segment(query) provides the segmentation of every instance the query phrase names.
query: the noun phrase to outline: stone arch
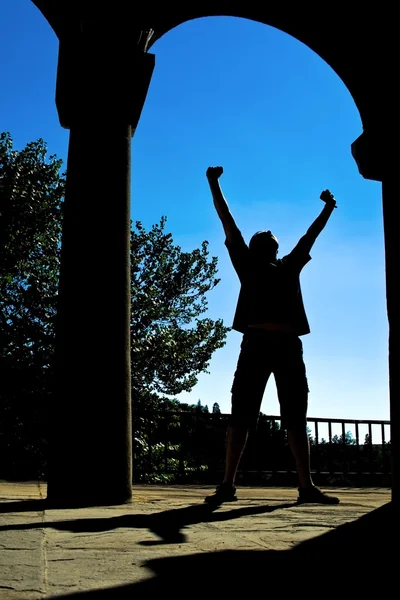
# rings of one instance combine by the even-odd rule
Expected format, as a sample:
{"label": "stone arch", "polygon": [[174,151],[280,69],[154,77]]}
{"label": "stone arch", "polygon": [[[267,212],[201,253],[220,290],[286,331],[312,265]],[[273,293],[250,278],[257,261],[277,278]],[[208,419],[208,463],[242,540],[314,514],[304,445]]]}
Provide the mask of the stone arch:
{"label": "stone arch", "polygon": [[[238,4],[234,1],[219,1],[215,2],[193,2],[191,9],[175,17],[165,16],[155,18],[154,27],[142,32],[141,41],[146,51],[150,50],[155,42],[168,32],[183,23],[200,17],[227,16],[248,19],[279,29],[304,44],[330,66],[347,88],[357,107],[364,127],[369,123],[370,110],[368,105],[373,99],[373,82],[381,84],[378,61],[374,60],[354,37],[354,20],[347,15],[347,19],[338,11],[329,13],[329,23],[324,31],[323,26],[326,16],[326,9],[318,8],[291,6],[289,12],[283,3],[278,3],[264,7],[253,1]],[[336,30],[340,30],[342,48],[339,52],[335,42]],[[379,31],[379,15],[376,22],[377,31]],[[361,16],[358,25],[362,28],[363,20]],[[322,26],[321,30],[317,30],[319,22]],[[365,36],[367,42],[369,36],[366,31]],[[368,90],[369,99],[366,98]]]}

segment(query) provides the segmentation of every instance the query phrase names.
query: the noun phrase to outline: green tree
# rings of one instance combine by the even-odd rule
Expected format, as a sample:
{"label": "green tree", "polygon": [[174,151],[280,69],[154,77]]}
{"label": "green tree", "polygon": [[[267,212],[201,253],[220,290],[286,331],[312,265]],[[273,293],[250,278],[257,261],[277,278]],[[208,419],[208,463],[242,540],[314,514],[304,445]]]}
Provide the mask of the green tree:
{"label": "green tree", "polygon": [[215,402],[213,405],[212,409],[212,413],[215,414],[221,414],[221,412],[219,404]]}
{"label": "green tree", "polygon": [[200,398],[197,403],[194,405],[192,405],[192,406],[195,411],[195,412],[203,414],[209,414],[209,410],[208,405],[202,405]]}
{"label": "green tree", "polygon": [[60,173],[62,161],[53,156],[47,156],[47,146],[42,139],[29,143],[20,151],[14,150],[11,135],[3,132],[0,136],[0,359],[1,385],[1,430],[2,452],[16,457],[26,447],[41,446],[38,440],[43,441],[46,406],[51,388],[52,364],[59,265],[59,255],[65,178]]}
{"label": "green tree", "polygon": [[[355,439],[350,431],[345,432],[345,436],[344,440],[345,444],[351,446],[356,445],[356,439]],[[342,435],[341,440],[343,443],[343,437]]]}
{"label": "green tree", "polygon": [[213,352],[224,346],[228,328],[224,327],[222,319],[214,320],[199,316],[206,312],[208,307],[206,294],[218,284],[216,257],[209,258],[208,244],[205,240],[200,248],[186,253],[173,243],[172,234],[164,232],[167,217],[162,217],[159,224],[155,224],[148,232],[139,221],[131,233],[131,271],[132,293],[131,330],[132,375],[132,388],[137,401],[149,392],[168,396],[191,390],[197,382],[198,373],[206,372]]}

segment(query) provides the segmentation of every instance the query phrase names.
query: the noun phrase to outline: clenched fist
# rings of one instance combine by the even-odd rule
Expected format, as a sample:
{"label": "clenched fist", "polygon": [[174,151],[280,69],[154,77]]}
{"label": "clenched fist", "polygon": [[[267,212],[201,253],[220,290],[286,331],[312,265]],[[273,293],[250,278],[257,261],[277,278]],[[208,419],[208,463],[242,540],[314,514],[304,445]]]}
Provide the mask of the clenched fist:
{"label": "clenched fist", "polygon": [[206,175],[209,180],[218,180],[223,173],[223,167],[221,166],[217,166],[215,167],[209,167],[206,172]]}
{"label": "clenched fist", "polygon": [[336,206],[336,202],[334,197],[332,193],[328,190],[323,190],[320,195],[320,199],[326,203],[328,205],[333,205],[335,208]]}

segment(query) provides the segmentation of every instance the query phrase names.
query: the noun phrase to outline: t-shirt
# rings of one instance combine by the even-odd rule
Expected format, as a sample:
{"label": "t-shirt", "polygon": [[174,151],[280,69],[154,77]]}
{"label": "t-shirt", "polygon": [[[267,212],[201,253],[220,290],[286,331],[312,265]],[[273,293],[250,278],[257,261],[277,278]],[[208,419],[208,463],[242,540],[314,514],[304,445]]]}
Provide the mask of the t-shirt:
{"label": "t-shirt", "polygon": [[233,265],[241,282],[241,286],[232,327],[238,332],[245,333],[249,325],[266,323],[283,324],[291,326],[299,336],[311,333],[304,307],[300,284],[300,273],[302,269],[311,259],[307,246],[301,239],[292,252],[281,259],[276,259],[270,262],[264,262],[256,259],[244,240],[240,230],[236,228],[233,239],[225,241]]}

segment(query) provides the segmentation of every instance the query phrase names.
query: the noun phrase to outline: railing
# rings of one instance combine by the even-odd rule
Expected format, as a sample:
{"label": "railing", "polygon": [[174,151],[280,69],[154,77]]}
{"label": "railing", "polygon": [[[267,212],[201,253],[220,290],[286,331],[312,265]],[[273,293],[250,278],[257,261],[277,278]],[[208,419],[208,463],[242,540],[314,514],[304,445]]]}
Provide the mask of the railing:
{"label": "railing", "polygon": [[[225,455],[225,437],[230,415],[197,411],[185,412],[170,412],[134,413],[133,423],[134,437],[134,481],[154,481],[174,483],[215,483],[219,481],[223,472]],[[347,420],[309,417],[308,421],[312,472],[316,482],[356,485],[391,485],[391,466],[390,421],[372,420]],[[280,416],[260,415],[257,429],[251,432],[238,470],[238,482],[251,485],[262,484],[268,485],[294,483],[296,475],[294,461],[288,445],[286,432],[280,428]]]}
{"label": "railing", "polygon": [[[374,477],[391,475],[391,458],[390,421],[374,420],[348,420],[308,418],[308,425],[314,428],[314,435],[311,439],[311,450],[314,444],[316,450],[314,454],[315,462],[315,472],[320,473],[325,466],[325,472],[332,476],[338,473],[347,476],[367,476]],[[341,453],[339,467],[339,471],[331,450],[339,443]],[[320,424],[326,424],[328,432],[328,438],[323,444]],[[328,455],[324,466],[322,459],[326,447]],[[339,434],[333,435],[333,430],[335,426],[339,427]],[[351,427],[353,432],[347,428]]]}

